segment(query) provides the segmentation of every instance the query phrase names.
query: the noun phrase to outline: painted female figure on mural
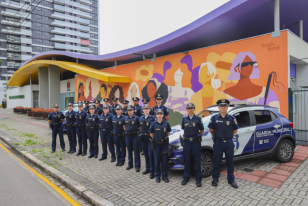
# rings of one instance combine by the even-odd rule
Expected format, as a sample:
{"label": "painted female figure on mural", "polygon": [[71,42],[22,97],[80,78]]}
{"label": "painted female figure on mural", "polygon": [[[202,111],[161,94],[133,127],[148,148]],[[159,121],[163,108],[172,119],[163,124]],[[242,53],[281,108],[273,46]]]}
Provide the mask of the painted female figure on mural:
{"label": "painted female figure on mural", "polygon": [[86,99],[85,95],[83,94],[85,93],[84,90],[84,84],[83,83],[79,83],[78,90],[78,101],[77,99],[78,103],[80,101],[85,101]]}
{"label": "painted female figure on mural", "polygon": [[[230,74],[228,78],[230,80],[238,80],[238,83],[234,86],[227,89],[223,91],[227,97],[231,101],[245,101],[251,104],[264,104],[264,99],[266,87],[260,86],[253,83],[251,79],[260,79],[260,70],[258,69],[255,55],[250,52],[240,52],[233,61],[233,63],[230,69]],[[268,97],[266,103],[268,105],[279,108],[279,100],[277,94],[273,90],[269,89]],[[273,82],[276,82],[276,75],[273,76]],[[281,87],[283,91],[284,87],[280,82],[282,87],[277,86],[279,90]]]}
{"label": "painted female figure on mural", "polygon": [[134,83],[131,83],[130,88],[129,86],[128,93],[126,99],[127,100],[131,103],[128,104],[132,104],[132,98],[134,97],[138,97],[140,100],[140,93],[138,84],[136,82],[132,82]]}
{"label": "painted female figure on mural", "polygon": [[93,96],[92,95],[92,90],[91,81],[90,81],[88,89],[89,89],[89,96],[87,97],[87,101],[95,102],[95,100]]}
{"label": "painted female figure on mural", "polygon": [[119,102],[119,104],[122,104],[124,100],[124,93],[122,87],[121,87],[118,85],[117,85],[113,87],[110,92],[109,99],[110,105],[114,104],[113,103],[112,100],[114,97],[118,98]]}

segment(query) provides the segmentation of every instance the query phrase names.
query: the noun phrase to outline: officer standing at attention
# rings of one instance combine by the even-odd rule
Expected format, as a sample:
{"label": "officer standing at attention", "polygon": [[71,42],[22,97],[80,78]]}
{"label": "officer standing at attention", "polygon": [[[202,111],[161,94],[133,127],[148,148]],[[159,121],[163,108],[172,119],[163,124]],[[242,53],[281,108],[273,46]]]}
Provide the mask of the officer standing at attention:
{"label": "officer standing at attention", "polygon": [[111,111],[110,112],[114,115],[116,115],[116,113],[115,109],[118,105],[118,98],[115,97],[111,100],[113,100],[113,105],[111,107]]}
{"label": "officer standing at attention", "polygon": [[204,131],[204,127],[200,117],[194,114],[195,110],[195,106],[193,103],[189,103],[186,107],[187,113],[188,111],[188,116],[184,117],[183,116],[181,128],[184,130],[184,134],[182,140],[184,144],[183,146],[184,158],[185,165],[184,168],[184,174],[183,178],[182,185],[186,185],[189,180],[190,176],[191,162],[191,153],[193,156],[195,171],[195,175],[196,185],[197,187],[201,187],[202,174],[201,173],[201,150],[202,134]]}
{"label": "officer standing at attention", "polygon": [[83,112],[84,111],[88,114],[90,114],[89,107],[89,101],[85,101],[84,104],[85,102],[85,107],[83,108]]}
{"label": "officer standing at attention", "polygon": [[[148,104],[149,100],[145,99],[142,100],[143,105]],[[154,116],[155,118],[154,114],[153,109],[150,108],[150,113],[149,114]],[[145,115],[144,114],[143,109],[141,112],[141,116]]]}
{"label": "officer standing at attention", "polygon": [[211,117],[208,127],[210,132],[214,135],[213,158],[213,169],[212,178],[213,176],[212,186],[217,186],[220,175],[222,161],[223,153],[225,153],[227,169],[227,176],[228,182],[233,188],[238,188],[238,185],[234,181],[235,178],[234,173],[234,147],[233,138],[234,134],[236,134],[239,127],[235,118],[227,114],[228,106],[230,102],[226,99],[222,99],[217,101],[217,103],[220,113],[216,114]]}
{"label": "officer standing at attention", "polygon": [[83,156],[85,156],[87,153],[87,137],[85,119],[86,121],[87,114],[83,109],[83,105],[82,103],[78,103],[78,109],[79,111],[75,113],[76,125],[76,132],[78,137],[78,141],[79,149],[77,154],[75,155],[78,156],[81,154]]}
{"label": "officer standing at attention", "polygon": [[73,105],[72,103],[68,103],[68,110],[70,110],[66,112],[65,117],[66,118],[67,134],[68,138],[70,147],[69,151],[66,153],[68,153],[72,154],[76,152],[77,141],[76,136],[76,129],[75,125],[76,125],[75,113],[73,110]]}
{"label": "officer standing at attention", "polygon": [[115,140],[116,149],[117,161],[116,166],[123,166],[125,161],[126,153],[126,145],[125,140],[124,127],[123,127],[125,123],[125,116],[121,115],[122,111],[122,107],[119,105],[115,108],[116,114],[117,115],[114,115],[112,119],[113,126],[114,142]]}
{"label": "officer standing at attention", "polygon": [[156,113],[155,113],[158,109],[162,109],[163,113],[164,111],[164,117],[163,115],[164,120],[168,121],[169,119],[169,113],[167,107],[166,107],[162,105],[163,99],[163,95],[159,94],[157,94],[155,95],[157,106],[156,104],[153,108],[153,110],[156,117]]}
{"label": "officer standing at attention", "polygon": [[115,153],[113,137],[111,133],[113,128],[112,119],[113,115],[109,113],[109,109],[110,110],[108,105],[104,105],[104,113],[100,115],[100,132],[101,136],[102,148],[103,151],[102,156],[99,160],[101,161],[105,159],[107,159],[108,152],[107,149],[107,143],[111,154],[111,162],[115,162]]}
{"label": "officer standing at attention", "polygon": [[98,145],[99,129],[100,125],[99,124],[99,117],[95,114],[95,109],[93,105],[89,107],[90,113],[86,118],[87,131],[87,135],[89,139],[90,147],[89,145],[89,150],[90,156],[87,158],[91,158],[93,157],[97,158],[98,156]]}
{"label": "officer standing at attention", "polygon": [[[150,135],[153,139],[154,145],[154,158],[155,164],[156,182],[158,183],[160,182],[161,174],[162,172],[162,177],[165,183],[169,183],[168,176],[168,155],[167,157],[168,150],[169,140],[168,136],[170,135],[171,129],[169,122],[166,121],[162,118],[164,117],[164,113],[163,109],[158,109],[154,112],[156,113],[156,121],[151,124],[150,129]],[[161,169],[162,167],[162,171],[161,173]]]}
{"label": "officer standing at attention", "polygon": [[110,107],[109,100],[109,98],[105,98],[104,100],[103,98],[104,104],[105,105],[106,105]]}
{"label": "officer standing at attention", "polygon": [[140,117],[141,116],[142,108],[139,104],[139,100],[141,100],[137,97],[133,97],[134,111],[134,115],[138,117]]}
{"label": "officer standing at attention", "polygon": [[100,102],[99,101],[95,101],[95,113],[98,117],[99,116],[103,113],[103,111],[100,106]]}
{"label": "officer standing at attention", "polygon": [[141,143],[146,162],[146,169],[143,173],[143,174],[147,174],[150,173],[150,179],[153,179],[154,177],[154,154],[151,148],[151,142],[149,141],[150,135],[150,129],[151,123],[155,121],[155,117],[149,114],[151,110],[150,106],[147,104],[146,103],[143,107],[143,111],[144,115],[140,117],[139,121],[140,123],[140,127],[139,142]]}
{"label": "officer standing at attention", "polygon": [[125,117],[125,123],[124,127],[125,131],[126,142],[128,154],[128,166],[126,170],[133,168],[133,157],[132,152],[134,151],[135,164],[135,168],[136,172],[140,172],[140,155],[138,138],[139,128],[139,117],[135,116],[134,113],[134,106],[130,105],[129,105],[127,109],[128,111],[128,116]]}
{"label": "officer standing at attention", "polygon": [[54,107],[54,112],[50,113],[48,117],[48,122],[50,123],[52,131],[52,153],[54,153],[56,149],[56,140],[57,134],[59,134],[60,144],[62,151],[65,151],[65,143],[63,137],[63,131],[62,122],[65,122],[63,113],[58,111],[59,109],[57,108],[59,108],[58,104],[55,104]]}
{"label": "officer standing at attention", "polygon": [[129,101],[128,100],[124,100],[123,104],[122,115],[127,116],[128,116],[128,112],[127,109]]}

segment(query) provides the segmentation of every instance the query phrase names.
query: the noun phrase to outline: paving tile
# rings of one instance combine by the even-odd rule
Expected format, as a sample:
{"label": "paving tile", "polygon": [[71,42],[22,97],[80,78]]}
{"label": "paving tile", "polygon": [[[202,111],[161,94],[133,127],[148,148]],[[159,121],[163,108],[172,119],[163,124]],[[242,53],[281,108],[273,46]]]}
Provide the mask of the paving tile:
{"label": "paving tile", "polygon": [[274,169],[270,172],[273,173],[286,176],[290,176],[292,173],[292,172],[284,170],[278,169],[274,168],[276,169]]}
{"label": "paving tile", "polygon": [[255,183],[259,181],[259,180],[262,178],[254,175],[248,174],[243,174],[238,178],[242,179],[247,180],[251,182],[255,182]]}
{"label": "paving tile", "polygon": [[281,175],[273,173],[269,173],[265,176],[264,177],[266,178],[279,181],[281,182],[285,182],[288,178],[288,176]]}
{"label": "paving tile", "polygon": [[257,183],[261,184],[276,188],[278,188],[284,183],[279,181],[266,178],[263,178]]}
{"label": "paving tile", "polygon": [[267,174],[269,173],[267,172],[257,170],[252,173],[251,174],[256,176],[263,177]]}

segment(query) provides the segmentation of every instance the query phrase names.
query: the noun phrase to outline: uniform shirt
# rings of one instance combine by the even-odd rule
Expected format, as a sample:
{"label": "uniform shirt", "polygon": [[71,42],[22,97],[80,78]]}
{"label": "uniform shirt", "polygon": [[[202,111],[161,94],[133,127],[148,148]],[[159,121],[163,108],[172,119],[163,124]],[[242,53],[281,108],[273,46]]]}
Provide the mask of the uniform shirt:
{"label": "uniform shirt", "polygon": [[144,115],[140,117],[139,120],[141,131],[142,134],[149,134],[150,132],[150,127],[152,122],[155,122],[155,117],[151,115],[150,115],[146,118]]}
{"label": "uniform shirt", "polygon": [[165,120],[165,118],[168,114],[169,116],[169,113],[167,107],[166,107],[162,105],[159,107],[156,105],[153,107],[154,114],[156,118],[156,110],[160,108],[161,109],[163,110],[164,114],[163,120]]}
{"label": "uniform shirt", "polygon": [[184,130],[184,137],[188,138],[190,137],[194,137],[194,138],[201,132],[198,132],[204,130],[204,126],[200,117],[195,115],[192,117],[188,117],[190,116],[183,117],[182,122],[181,128]]}
{"label": "uniform shirt", "polygon": [[118,104],[110,106],[110,110],[111,114],[116,115],[117,115],[115,109],[116,105],[117,106],[119,105]]}
{"label": "uniform shirt", "polygon": [[86,118],[85,122],[88,123],[88,127],[94,127],[98,125],[99,125],[99,117],[95,114],[94,113],[92,117],[90,113]]}
{"label": "uniform shirt", "polygon": [[77,126],[83,124],[85,124],[85,120],[87,116],[87,114],[83,109],[81,112],[77,111],[79,112],[75,112],[75,117]]}
{"label": "uniform shirt", "polygon": [[49,114],[48,119],[49,120],[53,121],[52,122],[52,124],[57,124],[62,123],[62,119],[66,118],[65,117],[62,112],[58,111],[58,113],[53,112]]}
{"label": "uniform shirt", "polygon": [[96,108],[95,106],[95,114],[99,116],[103,113],[103,110],[99,107]]}
{"label": "uniform shirt", "polygon": [[99,116],[100,122],[101,127],[100,128],[102,131],[108,133],[112,131],[113,127],[112,121],[113,115],[109,113],[107,114],[108,115],[102,114]]}
{"label": "uniform shirt", "polygon": [[122,111],[122,115],[124,116],[128,116],[128,112],[127,108],[124,108],[123,106]]}
{"label": "uniform shirt", "polygon": [[154,123],[153,121],[150,127],[150,133],[153,133],[153,139],[159,140],[163,140],[168,136],[168,132],[170,132],[172,131],[170,126],[169,122],[168,122],[164,120],[162,122],[158,122],[157,119]]}
{"label": "uniform shirt", "polygon": [[90,114],[89,107],[88,105],[88,107],[84,107],[83,110],[84,111],[88,114]]}
{"label": "uniform shirt", "polygon": [[71,113],[70,111],[67,111],[65,115],[66,121],[67,126],[69,126],[73,124],[75,124],[76,120],[75,117],[75,113],[72,109]]}
{"label": "uniform shirt", "polygon": [[134,106],[134,115],[138,117],[140,117],[141,116],[142,108],[139,104],[136,106]]}
{"label": "uniform shirt", "polygon": [[229,139],[233,138],[233,131],[238,129],[239,128],[236,120],[235,117],[234,117],[227,114],[226,115],[224,119],[219,113],[217,114],[212,116],[209,123],[208,127],[211,129],[213,129],[215,134],[216,138],[221,139]]}
{"label": "uniform shirt", "polygon": [[114,128],[113,132],[118,134],[124,132],[123,124],[124,126],[125,124],[125,119],[124,121],[125,116],[122,115],[118,117],[119,116],[115,115],[112,118],[113,128]]}
{"label": "uniform shirt", "polygon": [[139,131],[139,117],[134,115],[132,117],[126,116],[125,119],[125,130],[129,132]]}

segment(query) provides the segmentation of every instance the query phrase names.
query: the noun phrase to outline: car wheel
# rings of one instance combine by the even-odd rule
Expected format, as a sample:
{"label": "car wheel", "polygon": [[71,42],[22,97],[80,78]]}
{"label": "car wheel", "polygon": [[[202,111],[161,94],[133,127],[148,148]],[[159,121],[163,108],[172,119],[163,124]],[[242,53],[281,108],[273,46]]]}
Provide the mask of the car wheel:
{"label": "car wheel", "polygon": [[278,145],[278,147],[274,156],[277,161],[283,163],[290,162],[292,160],[294,153],[294,147],[291,141],[286,139],[287,140],[282,140]]}
{"label": "car wheel", "polygon": [[[201,173],[203,178],[206,177],[210,176],[212,174],[213,166],[213,157],[211,153],[206,151],[202,151],[201,154]],[[195,174],[195,168],[192,160],[192,172],[194,176]]]}

